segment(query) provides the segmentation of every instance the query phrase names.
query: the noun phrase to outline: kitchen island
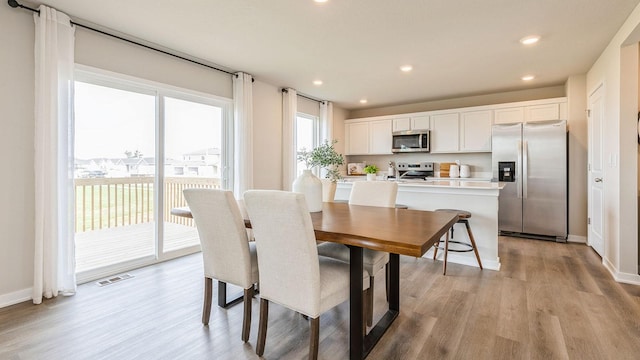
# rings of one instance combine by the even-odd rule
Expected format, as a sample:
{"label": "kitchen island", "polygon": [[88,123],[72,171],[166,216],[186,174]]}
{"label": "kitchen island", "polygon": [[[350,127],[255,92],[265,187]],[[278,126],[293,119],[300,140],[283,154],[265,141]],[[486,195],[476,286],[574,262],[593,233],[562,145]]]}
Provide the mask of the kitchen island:
{"label": "kitchen island", "polygon": [[[495,270],[500,270],[500,263],[498,255],[498,195],[505,184],[485,181],[445,180],[398,180],[398,193],[396,202],[407,206],[411,209],[425,210],[448,209],[459,209],[471,212],[472,216],[469,220],[484,268]],[[449,252],[447,261],[472,266],[479,266],[472,252]],[[346,181],[337,183],[335,200],[348,200],[353,181]],[[469,242],[467,233],[462,224],[454,225],[454,240],[458,241]],[[434,249],[430,249],[423,257],[432,258]],[[438,252],[438,258],[442,259],[443,251]],[[450,244],[450,248],[456,248],[454,244]]]}

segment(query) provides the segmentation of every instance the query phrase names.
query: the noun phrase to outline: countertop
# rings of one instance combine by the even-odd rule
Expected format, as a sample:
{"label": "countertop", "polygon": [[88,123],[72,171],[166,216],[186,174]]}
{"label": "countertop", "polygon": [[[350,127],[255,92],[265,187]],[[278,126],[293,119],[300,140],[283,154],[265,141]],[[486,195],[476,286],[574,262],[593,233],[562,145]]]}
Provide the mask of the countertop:
{"label": "countertop", "polygon": [[[476,180],[472,180],[468,178],[464,180],[448,180],[438,179],[428,180],[406,179],[398,180],[397,182],[400,187],[421,187],[444,188],[453,188],[480,189],[500,190],[504,188],[505,184],[501,182],[495,182]],[[350,184],[356,181],[366,181],[366,179],[350,179],[337,183],[340,184]],[[377,180],[380,181],[396,181],[394,180]]]}

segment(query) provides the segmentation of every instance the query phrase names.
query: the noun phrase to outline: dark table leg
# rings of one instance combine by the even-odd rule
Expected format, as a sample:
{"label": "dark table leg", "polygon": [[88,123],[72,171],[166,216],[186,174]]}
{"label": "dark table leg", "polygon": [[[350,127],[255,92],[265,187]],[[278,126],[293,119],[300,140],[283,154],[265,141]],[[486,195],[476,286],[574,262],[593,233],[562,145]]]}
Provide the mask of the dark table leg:
{"label": "dark table leg", "polygon": [[360,360],[365,358],[397,317],[399,313],[399,254],[390,254],[389,271],[390,271],[389,282],[389,309],[365,337],[363,337],[362,330],[364,320],[363,315],[362,277],[363,271],[362,248],[351,246],[350,251],[350,360],[356,359]]}
{"label": "dark table leg", "polygon": [[355,246],[350,246],[350,334],[350,355],[350,359],[355,359],[359,360],[363,359],[363,336],[362,332],[363,326],[363,292],[363,249]]}
{"label": "dark table leg", "polygon": [[218,306],[222,308],[228,308],[240,303],[243,302],[244,295],[242,292],[233,299],[227,302],[227,284],[224,282],[218,280]]}

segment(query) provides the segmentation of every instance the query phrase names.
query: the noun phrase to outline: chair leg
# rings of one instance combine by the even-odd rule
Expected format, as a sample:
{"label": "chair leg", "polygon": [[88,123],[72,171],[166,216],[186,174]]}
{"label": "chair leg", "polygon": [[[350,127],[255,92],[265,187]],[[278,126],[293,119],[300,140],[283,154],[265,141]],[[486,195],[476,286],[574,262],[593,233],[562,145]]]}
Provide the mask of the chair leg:
{"label": "chair leg", "polygon": [[319,336],[319,331],[320,317],[312,318],[310,324],[310,336],[309,359],[311,360],[315,360],[318,358]]}
{"label": "chair leg", "polygon": [[443,275],[446,275],[447,260],[449,241],[449,232],[447,232],[447,234],[445,238],[445,242],[443,267]]}
{"label": "chair leg", "polygon": [[465,224],[469,237],[471,243],[473,247],[474,252],[480,268],[482,270],[483,268],[477,247],[475,241],[474,237],[470,228],[468,221],[466,221]]}
{"label": "chair leg", "polygon": [[212,278],[205,277],[204,288],[204,300],[202,318],[202,322],[204,325],[208,325],[210,317],[212,301],[212,290],[213,282]]}
{"label": "chair leg", "polygon": [[261,357],[264,353],[266,337],[267,330],[268,316],[268,308],[269,304],[268,300],[261,298],[260,305],[260,315],[259,322],[258,339],[256,349],[256,354]]}
{"label": "chair leg", "polygon": [[366,318],[366,322],[367,326],[372,326],[373,315],[373,311],[374,289],[374,276],[370,276],[370,285],[368,291],[369,293],[368,300],[367,300],[369,304],[368,309],[368,313]]}
{"label": "chair leg", "polygon": [[242,341],[247,342],[249,338],[251,324],[252,308],[253,286],[248,289],[244,289],[244,311],[242,333]]}
{"label": "chair leg", "polygon": [[433,261],[434,260],[436,260],[439,245],[439,241],[437,241],[434,245]]}

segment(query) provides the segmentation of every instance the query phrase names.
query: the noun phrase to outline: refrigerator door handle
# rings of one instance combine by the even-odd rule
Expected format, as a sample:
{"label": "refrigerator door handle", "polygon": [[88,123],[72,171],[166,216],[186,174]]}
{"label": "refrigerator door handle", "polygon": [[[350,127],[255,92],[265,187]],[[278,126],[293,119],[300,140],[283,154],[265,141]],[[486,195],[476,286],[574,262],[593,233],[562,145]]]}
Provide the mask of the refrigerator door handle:
{"label": "refrigerator door handle", "polygon": [[523,141],[522,157],[523,161],[522,170],[522,198],[526,199],[528,190],[527,191],[528,167],[528,141]]}
{"label": "refrigerator door handle", "polygon": [[515,175],[516,185],[516,190],[517,198],[522,198],[522,179],[519,179],[523,176],[517,172],[516,171],[517,168],[519,172],[521,167],[522,153],[522,141],[518,139],[517,150],[517,158],[516,169],[514,169],[513,170]]}

